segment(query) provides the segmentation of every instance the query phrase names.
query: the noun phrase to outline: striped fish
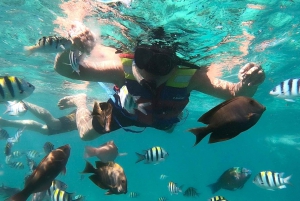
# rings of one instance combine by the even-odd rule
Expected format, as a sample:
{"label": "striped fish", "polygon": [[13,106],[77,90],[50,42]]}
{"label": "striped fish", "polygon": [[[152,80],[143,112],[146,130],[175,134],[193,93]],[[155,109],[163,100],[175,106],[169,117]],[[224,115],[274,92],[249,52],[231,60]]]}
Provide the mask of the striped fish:
{"label": "striped fish", "polygon": [[66,38],[57,36],[45,36],[41,38],[40,38],[35,45],[31,46],[25,46],[24,49],[26,51],[26,55],[31,55],[31,54],[39,52],[40,53],[57,53],[70,48],[72,44],[72,41]]}
{"label": "striped fish", "polygon": [[165,197],[160,197],[159,196],[158,201],[166,201],[169,200]]}
{"label": "striped fish", "polygon": [[11,149],[13,145],[13,143],[9,142],[7,142],[5,147],[4,152],[5,156],[11,156],[11,152],[12,154]]}
{"label": "striped fish", "polygon": [[130,198],[135,198],[139,196],[140,195],[136,192],[130,192],[129,195]]}
{"label": "striped fish", "polygon": [[215,196],[211,198],[210,197],[209,201],[228,201],[225,197],[221,196]]}
{"label": "striped fish", "polygon": [[178,195],[179,192],[182,192],[181,187],[178,187],[177,184],[171,181],[170,183],[169,181],[168,188],[168,189],[172,196],[174,194]]}
{"label": "striped fish", "polygon": [[80,71],[79,68],[81,59],[83,58],[83,54],[80,51],[76,50],[74,51],[70,50],[69,54],[69,58],[70,64],[68,64],[72,67],[73,71],[74,72],[75,72],[79,75]]}
{"label": "striped fish", "polygon": [[45,154],[47,155],[54,149],[54,145],[50,142],[46,142],[43,147]]}
{"label": "striped fish", "polygon": [[60,189],[55,189],[57,190],[54,190],[52,195],[51,197],[51,201],[72,201],[73,193],[69,193]]}
{"label": "striped fish", "polygon": [[23,79],[18,78],[13,76],[0,76],[0,102],[4,102],[16,100],[22,100],[26,98],[32,94],[35,89],[35,87],[31,84]]}
{"label": "striped fish", "polygon": [[196,188],[192,187],[190,187],[186,189],[183,195],[187,197],[195,197],[199,196],[199,193],[198,193]]}
{"label": "striped fish", "polygon": [[284,100],[294,102],[293,98],[300,96],[300,78],[296,78],[294,79],[288,79],[284,81],[283,81],[272,89],[269,93],[271,95],[276,97],[286,99]]}
{"label": "striped fish", "polygon": [[63,182],[59,180],[53,180],[51,185],[49,189],[48,189],[46,194],[51,197],[52,197],[52,196],[56,190],[60,190],[65,191],[67,189],[68,185]]}
{"label": "striped fish", "polygon": [[22,101],[7,101],[7,108],[5,112],[4,113],[4,114],[8,113],[11,116],[21,116],[25,114],[27,112],[28,108],[26,104]]}
{"label": "striped fish", "polygon": [[8,164],[11,168],[20,169],[24,169],[24,164],[21,162],[11,162]]}
{"label": "striped fish", "polygon": [[145,163],[152,163],[157,164],[162,161],[164,161],[168,154],[162,147],[156,146],[145,151],[145,153],[143,154],[136,153],[138,157],[137,161],[135,162],[137,163],[141,161],[145,160]]}
{"label": "striped fish", "polygon": [[40,156],[40,153],[38,151],[34,150],[30,150],[26,152],[26,156],[31,159],[33,159]]}
{"label": "striped fish", "polygon": [[253,183],[257,185],[259,187],[269,190],[281,189],[286,188],[286,185],[284,184],[290,184],[289,181],[291,177],[291,175],[285,178],[283,178],[283,174],[285,173],[279,173],[271,171],[262,171],[254,178]]}

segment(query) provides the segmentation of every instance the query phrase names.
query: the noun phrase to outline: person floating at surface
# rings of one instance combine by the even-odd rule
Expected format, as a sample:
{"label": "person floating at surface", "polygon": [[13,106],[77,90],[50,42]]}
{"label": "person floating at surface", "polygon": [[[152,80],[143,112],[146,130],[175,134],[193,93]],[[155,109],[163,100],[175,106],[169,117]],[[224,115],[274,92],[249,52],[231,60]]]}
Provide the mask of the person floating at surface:
{"label": "person floating at surface", "polygon": [[33,131],[38,132],[45,135],[50,135],[68,132],[70,131],[77,130],[75,115],[76,114],[75,110],[68,114],[68,115],[57,118],[53,117],[51,113],[47,110],[46,109],[28,102],[23,101],[26,105],[29,111],[35,116],[39,119],[43,121],[45,124],[43,124],[33,120],[7,120],[0,117],[0,127],[11,127],[18,128],[26,126],[26,130],[30,130]]}
{"label": "person floating at surface", "polygon": [[[228,99],[237,96],[253,96],[259,85],[265,80],[265,75],[261,66],[254,63],[249,63],[240,69],[238,76],[240,80],[237,84],[216,78],[209,77],[207,74],[207,68],[199,68],[177,57],[175,51],[170,47],[162,47],[155,44],[149,45],[142,44],[137,46],[133,54],[116,53],[117,51],[111,48],[96,45],[96,41],[93,33],[82,24],[76,23],[70,33],[73,43],[71,50],[66,50],[56,56],[54,68],[61,75],[72,79],[76,79],[88,81],[112,83],[115,84],[114,90],[117,92],[108,102],[112,107],[112,115],[103,116],[101,117],[104,122],[98,121],[95,115],[93,116],[86,105],[86,95],[82,94],[66,97],[60,100],[58,105],[61,109],[76,106],[76,121],[79,134],[82,140],[92,140],[104,134],[121,128],[125,128],[129,126],[148,127],[152,127],[161,130],[167,130],[180,121],[179,117],[189,101],[189,95],[193,90],[207,94],[222,99]],[[70,53],[75,50],[79,51],[83,54],[88,54],[92,51],[100,52],[99,61],[85,59],[79,62],[79,74],[74,72],[70,65]],[[133,100],[134,112],[125,107],[129,100]],[[104,128],[108,121],[109,128]]]}

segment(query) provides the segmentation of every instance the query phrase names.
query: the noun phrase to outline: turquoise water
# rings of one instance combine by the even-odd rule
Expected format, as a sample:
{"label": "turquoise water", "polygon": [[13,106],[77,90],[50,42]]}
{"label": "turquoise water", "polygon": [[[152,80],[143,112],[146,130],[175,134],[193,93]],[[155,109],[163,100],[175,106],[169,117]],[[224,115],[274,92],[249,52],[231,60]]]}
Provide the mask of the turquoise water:
{"label": "turquoise water", "polygon": [[[79,139],[77,131],[53,136],[45,136],[38,133],[25,130],[20,140],[12,149],[17,150],[26,150],[33,149],[42,151],[43,144],[50,140],[56,147],[68,143],[72,148],[65,177],[59,174],[58,178],[68,184],[68,192],[85,195],[87,201],[106,200],[131,200],[127,195],[104,196],[105,191],[94,185],[86,176],[82,181],[80,173],[86,164],[83,157],[84,145],[98,146],[109,140],[114,140],[120,152],[128,154],[115,160],[124,168],[128,181],[128,192],[137,192],[141,195],[135,200],[156,200],[163,195],[170,200],[190,200],[182,195],[170,195],[167,188],[168,182],[173,181],[183,186],[184,191],[189,186],[196,187],[201,194],[198,200],[207,200],[213,196],[207,185],[215,182],[222,173],[230,167],[241,166],[252,170],[252,176],[243,189],[235,191],[220,190],[216,195],[221,195],[232,201],[248,201],[252,200],[263,201],[290,201],[299,199],[299,169],[300,163],[298,158],[300,145],[299,134],[299,101],[292,103],[270,97],[268,91],[283,80],[300,76],[298,63],[299,59],[300,37],[299,18],[300,0],[278,1],[274,0],[238,1],[204,1],[182,0],[142,1],[134,0],[129,7],[119,3],[112,4],[108,7],[96,7],[93,2],[74,1],[73,7],[78,9],[69,15],[70,5],[58,0],[0,0],[1,38],[0,75],[12,75],[23,78],[32,83],[37,89],[25,100],[46,108],[57,118],[67,113],[59,110],[56,105],[58,100],[66,95],[85,93],[92,98],[104,101],[109,97],[97,83],[90,83],[86,89],[70,88],[63,88],[64,80],[79,84],[83,83],[62,77],[53,70],[54,54],[39,54],[29,57],[24,54],[23,47],[35,44],[36,40],[43,36],[66,33],[60,19],[71,20],[80,20],[79,14],[89,11],[90,15],[85,15],[84,20],[95,32],[99,33],[102,44],[127,50],[133,50],[135,38],[147,34],[152,29],[162,26],[179,45],[179,55],[199,65],[222,62],[222,78],[237,83],[237,73],[240,66],[251,61],[261,64],[266,73],[266,80],[259,88],[254,98],[265,106],[267,110],[255,126],[231,140],[209,145],[206,138],[194,148],[194,136],[185,130],[193,127],[204,126],[196,120],[204,113],[223,100],[197,93],[192,93],[190,102],[187,108],[190,112],[186,121],[179,124],[171,134],[149,128],[141,134],[128,133],[122,130],[103,136],[91,142],[84,142]],[[264,170],[283,172],[287,176],[292,174],[291,185],[285,189],[274,191],[269,191],[259,188],[252,183],[253,176]],[[171,156],[164,162],[156,165],[135,164],[136,158],[135,152],[139,152],[153,146],[163,146]],[[24,179],[28,169],[16,170],[5,165],[5,158],[3,154],[0,164],[4,164],[0,178],[0,182],[8,186],[22,188]],[[20,118],[40,121],[28,113]],[[231,66],[232,56],[241,62]],[[6,128],[12,137],[17,129]],[[240,46],[246,47],[248,54],[240,52]],[[253,40],[242,36],[243,32],[251,35]],[[0,105],[0,114],[6,110],[5,105]],[[160,180],[161,173],[169,176],[164,180]],[[6,115],[1,115],[2,118],[17,119]],[[0,141],[0,147],[5,147],[5,141]],[[248,40],[249,46],[244,45]]]}

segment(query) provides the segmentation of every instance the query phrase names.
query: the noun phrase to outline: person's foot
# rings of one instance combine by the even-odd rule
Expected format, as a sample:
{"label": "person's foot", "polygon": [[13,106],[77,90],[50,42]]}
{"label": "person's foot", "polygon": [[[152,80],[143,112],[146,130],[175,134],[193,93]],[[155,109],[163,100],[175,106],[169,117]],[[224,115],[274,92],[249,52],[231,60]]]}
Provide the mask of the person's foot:
{"label": "person's foot", "polygon": [[57,106],[58,104],[58,107],[62,110],[68,108],[75,107],[77,103],[84,101],[85,103],[86,99],[86,94],[76,94],[78,95],[71,96],[67,96],[59,100]]}

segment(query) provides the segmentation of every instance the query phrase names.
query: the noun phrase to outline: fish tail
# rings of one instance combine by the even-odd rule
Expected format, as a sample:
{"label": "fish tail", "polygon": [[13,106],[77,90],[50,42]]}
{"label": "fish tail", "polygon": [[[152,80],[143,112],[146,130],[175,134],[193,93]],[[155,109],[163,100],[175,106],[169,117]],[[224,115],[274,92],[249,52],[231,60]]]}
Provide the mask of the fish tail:
{"label": "fish tail", "polygon": [[86,160],[86,165],[84,171],[83,169],[82,173],[95,173],[95,168],[87,161]]}
{"label": "fish tail", "polygon": [[32,46],[24,46],[24,49],[26,56],[30,56],[34,51],[34,47]]}
{"label": "fish tail", "polygon": [[201,128],[197,128],[189,129],[188,131],[193,133],[196,137],[196,142],[195,142],[194,146],[198,144],[204,137],[208,135],[211,131],[208,127],[199,127]]}
{"label": "fish tail", "polygon": [[30,193],[28,193],[23,190],[17,193],[11,197],[5,200],[6,201],[26,201],[30,195]]}
{"label": "fish tail", "polygon": [[214,183],[207,186],[211,189],[212,193],[213,194],[220,190],[221,188],[221,187],[218,182],[216,183]]}
{"label": "fish tail", "polygon": [[293,185],[288,181],[291,179],[292,175],[289,176],[285,178],[283,178],[284,185],[285,184]]}
{"label": "fish tail", "polygon": [[137,163],[144,160],[145,158],[145,156],[136,152],[136,153],[138,157],[137,161],[135,162]]}
{"label": "fish tail", "polygon": [[95,148],[88,146],[86,146],[85,149],[84,157],[87,158],[94,156],[95,156]]}

